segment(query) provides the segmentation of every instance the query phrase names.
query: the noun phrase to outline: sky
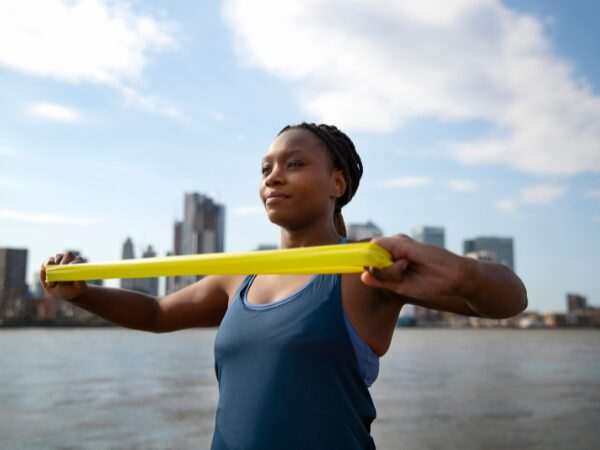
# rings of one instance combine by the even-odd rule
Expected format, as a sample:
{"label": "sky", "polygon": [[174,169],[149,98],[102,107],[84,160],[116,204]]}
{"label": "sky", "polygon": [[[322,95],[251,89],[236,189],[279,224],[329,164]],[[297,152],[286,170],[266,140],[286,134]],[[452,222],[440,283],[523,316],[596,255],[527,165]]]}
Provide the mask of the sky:
{"label": "sky", "polygon": [[74,248],[94,262],[119,260],[123,241],[131,236],[138,256],[150,243],[160,256],[172,249],[173,222],[182,218],[184,192],[204,192],[226,206],[226,252],[252,251],[261,243],[279,243],[279,230],[266,219],[258,194],[261,159],[278,131],[285,125],[306,121],[336,124],[352,138],[366,169],[357,196],[343,211],[346,223],[373,221],[388,235],[411,232],[413,226],[444,226],[448,250],[461,254],[464,240],[486,235],[514,238],[515,268],[527,287],[530,311],[564,311],[566,292],[584,294],[592,305],[600,306],[600,30],[600,6],[597,2],[545,0],[417,0],[307,0],[290,3],[272,0],[210,2],[13,0],[0,3],[0,247],[28,248],[28,282],[32,284],[44,259],[58,252]]}

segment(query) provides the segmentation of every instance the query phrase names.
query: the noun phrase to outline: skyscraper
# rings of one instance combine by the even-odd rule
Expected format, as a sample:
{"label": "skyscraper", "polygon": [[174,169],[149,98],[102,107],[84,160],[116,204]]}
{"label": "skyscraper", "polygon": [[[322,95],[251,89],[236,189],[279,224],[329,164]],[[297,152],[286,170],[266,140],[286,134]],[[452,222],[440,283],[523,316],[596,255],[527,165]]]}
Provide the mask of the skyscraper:
{"label": "skyscraper", "polygon": [[0,248],[0,319],[17,319],[22,317],[24,313],[27,294],[26,274],[27,256],[27,249]]}
{"label": "skyscraper", "polygon": [[[158,278],[125,278],[120,281],[121,288],[141,292],[149,295],[158,296]],[[131,259],[135,258],[134,248],[132,239],[128,237],[123,245],[122,253],[123,259]],[[142,255],[143,258],[154,257],[157,255],[150,244]]]}
{"label": "skyscraper", "polygon": [[586,297],[578,294],[572,293],[567,293],[567,312],[572,313],[587,310],[587,301]]}
{"label": "skyscraper", "polygon": [[[412,238],[418,241],[428,244],[443,248],[445,248],[445,231],[443,227],[433,226],[420,226],[412,228]],[[415,305],[413,311],[417,324],[422,325],[434,325],[442,321],[444,315],[439,311]]]}
{"label": "skyscraper", "polygon": [[[195,193],[186,193],[184,199],[184,217],[182,222],[176,222],[174,229],[174,254],[189,255],[205,253],[216,253],[224,251],[224,234],[225,208],[206,195]],[[189,285],[200,279],[200,276],[183,276],[179,277],[168,277],[167,282],[167,293],[173,292]]]}
{"label": "skyscraper", "polygon": [[216,203],[210,197],[197,193],[186,193],[184,203],[184,218],[182,226],[182,254],[187,255],[195,254],[220,252],[224,251],[224,206]]}
{"label": "skyscraper", "polygon": [[513,239],[506,237],[479,237],[464,241],[464,255],[474,252],[479,252],[486,251],[494,260],[507,266],[514,270],[513,243]]}
{"label": "skyscraper", "polygon": [[445,231],[443,227],[429,226],[420,226],[412,229],[412,236],[415,240],[440,247],[445,249]]}
{"label": "skyscraper", "polygon": [[[155,277],[153,278],[144,278],[138,280],[141,290],[146,293],[153,296],[158,296],[158,291],[159,279]],[[143,253],[142,256],[144,258],[151,258],[156,257],[156,253],[150,244],[147,248]]]}
{"label": "skyscraper", "polygon": [[[123,245],[122,250],[122,259],[126,260],[129,259],[134,259],[135,257],[133,242],[131,238],[127,236],[127,238]],[[120,280],[120,288],[130,290],[135,290],[136,279],[124,278]]]}
{"label": "skyscraper", "polygon": [[347,228],[348,239],[352,241],[359,241],[365,239],[370,239],[376,237],[380,237],[384,235],[381,229],[371,221],[369,221],[363,224],[355,223],[349,224]]}

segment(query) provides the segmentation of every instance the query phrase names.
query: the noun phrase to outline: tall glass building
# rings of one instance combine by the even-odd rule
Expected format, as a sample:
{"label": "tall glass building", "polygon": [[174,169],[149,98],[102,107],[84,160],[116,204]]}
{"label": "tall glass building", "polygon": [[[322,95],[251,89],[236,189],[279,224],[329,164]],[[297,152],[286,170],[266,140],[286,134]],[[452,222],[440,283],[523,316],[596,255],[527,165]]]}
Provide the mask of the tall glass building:
{"label": "tall glass building", "polygon": [[479,237],[472,239],[465,240],[463,247],[465,255],[469,253],[484,251],[492,255],[496,262],[504,264],[509,267],[514,271],[515,269],[514,265],[513,238],[488,236],[490,237]]}

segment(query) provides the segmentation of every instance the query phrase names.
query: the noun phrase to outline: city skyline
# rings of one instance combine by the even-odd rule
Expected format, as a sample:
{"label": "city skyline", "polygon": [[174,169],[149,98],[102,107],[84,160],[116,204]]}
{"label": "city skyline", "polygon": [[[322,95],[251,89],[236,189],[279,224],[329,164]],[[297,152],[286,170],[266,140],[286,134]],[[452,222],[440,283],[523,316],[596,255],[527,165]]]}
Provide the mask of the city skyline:
{"label": "city skyline", "polygon": [[5,2],[0,5],[0,28],[8,45],[0,49],[0,80],[3,86],[0,117],[0,247],[29,248],[26,279],[30,282],[44,259],[67,248],[80,249],[92,261],[114,260],[126,235],[144,248],[150,243],[160,256],[173,247],[173,222],[183,220],[181,202],[184,192],[202,192],[228,207],[223,240],[226,252],[250,251],[262,244],[279,243],[279,230],[268,221],[258,195],[261,158],[283,125],[305,121],[334,123],[350,136],[363,160],[365,171],[355,198],[342,210],[347,223],[375,222],[385,235],[410,232],[415,225],[445,226],[445,248],[462,255],[464,239],[486,236],[513,237],[515,268],[528,289],[531,310],[562,311],[566,292],[580,292],[593,304],[599,304],[600,206],[600,30],[600,6],[594,2],[467,0],[437,3],[435,8],[426,2],[298,2],[295,9],[273,0],[258,0],[252,9],[238,0],[187,3],[127,2],[124,7],[105,0],[82,2],[47,1],[32,9],[27,2]]}
{"label": "city skyline", "polygon": [[[165,256],[224,252],[225,205],[216,203],[212,198],[202,193],[189,192],[184,194],[183,220],[174,222],[172,230],[173,234],[172,247],[165,252]],[[23,291],[22,297],[16,295],[18,303],[29,297],[40,298],[41,288],[36,273],[30,283],[27,283],[25,271],[28,249],[0,248],[0,318],[7,317],[3,311],[8,307],[14,307],[15,298],[6,300],[10,295],[10,286],[19,285]],[[498,262],[514,268],[514,255],[513,238],[504,236],[478,236],[473,238],[463,240],[463,255],[486,261]],[[90,281],[90,284],[100,284],[117,285],[124,289],[134,290],[156,296],[172,293],[200,279],[201,275],[190,277],[170,277]],[[420,225],[412,227],[411,238],[425,243],[445,248],[445,226]],[[377,224],[370,220],[359,223],[348,223],[348,237],[353,240],[360,240],[383,236],[383,232]],[[403,308],[401,317],[415,316],[425,323],[435,323],[444,321],[445,313],[414,306]],[[587,296],[579,292],[567,292],[567,314],[579,308],[586,308]],[[128,235],[121,246],[121,259],[134,259],[136,254],[133,239]],[[64,310],[63,315],[79,317],[83,312],[58,302],[57,306],[52,305],[53,309]],[[141,250],[141,258],[157,257],[151,243]],[[254,251],[278,247],[275,245],[262,243]],[[529,307],[525,313],[560,313],[560,311],[537,311]],[[81,256],[81,249],[64,249],[73,252],[77,256]],[[12,259],[18,260],[19,264],[7,264]],[[84,312],[82,316],[89,320],[90,315]],[[89,261],[84,257],[83,262]]]}

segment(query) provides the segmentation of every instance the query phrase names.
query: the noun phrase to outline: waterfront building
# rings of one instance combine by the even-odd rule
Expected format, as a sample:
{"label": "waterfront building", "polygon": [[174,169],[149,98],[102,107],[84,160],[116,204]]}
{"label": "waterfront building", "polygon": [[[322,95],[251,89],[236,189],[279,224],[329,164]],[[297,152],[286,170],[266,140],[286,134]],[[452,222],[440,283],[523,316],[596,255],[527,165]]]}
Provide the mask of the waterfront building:
{"label": "waterfront building", "polygon": [[[225,207],[204,194],[196,193],[186,193],[184,197],[184,217],[182,222],[176,222],[174,231],[174,251],[170,254],[179,255],[190,255],[206,253],[218,253],[224,251]],[[169,277],[166,282],[167,288],[167,293],[173,292],[189,285],[199,280],[202,276],[181,276],[179,277]]]}
{"label": "waterfront building", "polygon": [[489,256],[494,258],[495,261],[503,264],[515,270],[513,251],[513,238],[488,236],[489,237],[477,237],[473,239],[466,239],[463,244],[464,250],[463,254],[466,255],[473,252],[487,252]]}
{"label": "waterfront building", "polygon": [[28,296],[28,288],[26,283],[27,249],[4,248],[0,248],[0,320],[5,319],[12,320],[24,318],[26,304],[25,303]]}
{"label": "waterfront building", "polygon": [[414,227],[411,232],[412,238],[418,241],[443,248],[445,248],[445,231],[443,227],[435,226],[422,226],[418,227]]}
{"label": "waterfront building", "polygon": [[347,236],[349,240],[354,241],[360,241],[366,239],[370,239],[383,236],[383,232],[377,225],[370,221],[365,222],[367,223],[354,223],[348,224],[347,231]]}
{"label": "waterfront building", "polygon": [[[133,242],[131,238],[127,237],[122,247],[122,259],[124,260],[135,259],[135,254]],[[120,287],[123,289],[134,290],[135,283],[135,279],[125,278],[120,280]]]}
{"label": "waterfront building", "polygon": [[467,257],[475,259],[479,261],[492,262],[496,262],[496,260],[494,254],[484,250],[479,250],[481,251],[470,252],[465,254],[464,256]]}
{"label": "waterfront building", "polygon": [[[156,278],[125,278],[120,280],[120,285],[122,289],[132,290],[154,296],[158,296],[158,287],[159,279],[155,277]],[[135,257],[134,247],[132,239],[129,236],[123,244],[122,255],[123,259],[134,259]],[[142,255],[143,258],[154,257],[157,255],[150,244]]]}
{"label": "waterfront building", "polygon": [[[412,238],[420,242],[421,242],[443,248],[445,248],[445,231],[443,227],[437,226],[419,226],[413,228],[411,231]],[[442,312],[414,305],[414,315],[417,325],[422,326],[439,326],[444,320],[444,316]]]}
{"label": "waterfront building", "polygon": [[587,301],[586,297],[578,294],[572,293],[568,293],[566,297],[567,297],[567,311],[570,313],[574,313],[580,311],[587,310]]}
{"label": "waterfront building", "polygon": [[273,244],[259,244],[256,249],[256,251],[273,250],[275,250],[279,248],[277,245]]}

